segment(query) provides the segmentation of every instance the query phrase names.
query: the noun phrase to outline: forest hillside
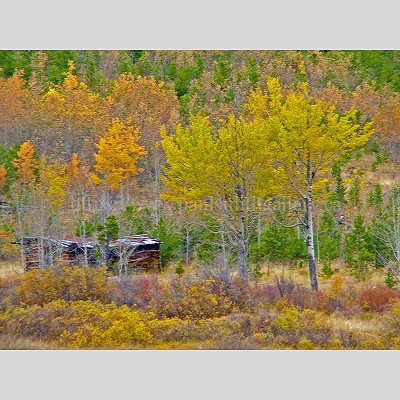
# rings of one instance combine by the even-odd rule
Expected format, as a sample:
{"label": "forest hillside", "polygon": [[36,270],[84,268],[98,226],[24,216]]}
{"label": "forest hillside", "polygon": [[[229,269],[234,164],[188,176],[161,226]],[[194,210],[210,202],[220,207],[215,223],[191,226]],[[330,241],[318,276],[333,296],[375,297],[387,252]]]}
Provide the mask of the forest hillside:
{"label": "forest hillside", "polygon": [[[400,272],[400,51],[277,51],[56,50],[2,50],[0,54],[0,348],[395,348],[399,347]],[[61,261],[26,272],[26,262],[29,252],[21,238],[38,238],[38,253],[45,263],[45,244],[71,237],[96,241],[90,266],[86,247],[79,266]],[[110,248],[122,238],[138,236],[160,240],[158,268],[133,268],[119,252],[118,262],[108,257]]]}

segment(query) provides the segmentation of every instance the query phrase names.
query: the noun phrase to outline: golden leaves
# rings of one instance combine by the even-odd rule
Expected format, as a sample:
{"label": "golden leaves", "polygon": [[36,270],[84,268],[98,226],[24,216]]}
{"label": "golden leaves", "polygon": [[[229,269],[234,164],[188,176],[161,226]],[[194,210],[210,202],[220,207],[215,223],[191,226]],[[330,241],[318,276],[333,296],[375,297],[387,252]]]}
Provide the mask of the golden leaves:
{"label": "golden leaves", "polygon": [[35,171],[37,167],[37,162],[34,157],[34,149],[32,145],[29,140],[21,145],[16,157],[13,161],[13,165],[17,168],[17,175],[21,184],[26,185],[33,183],[35,176]]}
{"label": "golden leaves", "polygon": [[132,125],[126,124],[116,117],[109,125],[106,134],[101,137],[97,146],[98,152],[94,155],[96,160],[95,170],[102,175],[107,184],[111,189],[115,190],[119,188],[120,183],[130,177],[138,174],[137,163],[140,157],[147,153],[139,143],[140,134],[138,128]]}
{"label": "golden leaves", "polygon": [[6,168],[4,166],[0,165],[0,190],[6,182],[7,172]]}

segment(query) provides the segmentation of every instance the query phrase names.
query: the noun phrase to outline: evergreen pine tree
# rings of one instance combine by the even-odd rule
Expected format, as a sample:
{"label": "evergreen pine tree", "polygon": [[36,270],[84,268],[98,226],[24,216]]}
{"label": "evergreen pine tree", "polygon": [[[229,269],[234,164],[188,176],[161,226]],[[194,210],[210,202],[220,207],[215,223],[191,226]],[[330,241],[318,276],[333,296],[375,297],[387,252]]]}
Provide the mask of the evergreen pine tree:
{"label": "evergreen pine tree", "polygon": [[353,225],[354,225],[353,229],[346,235],[345,242],[344,260],[347,266],[351,267],[354,275],[360,279],[365,279],[368,269],[368,264],[375,259],[374,258],[373,249],[371,249],[371,238],[367,230],[364,225],[364,217],[359,213],[354,219]]}

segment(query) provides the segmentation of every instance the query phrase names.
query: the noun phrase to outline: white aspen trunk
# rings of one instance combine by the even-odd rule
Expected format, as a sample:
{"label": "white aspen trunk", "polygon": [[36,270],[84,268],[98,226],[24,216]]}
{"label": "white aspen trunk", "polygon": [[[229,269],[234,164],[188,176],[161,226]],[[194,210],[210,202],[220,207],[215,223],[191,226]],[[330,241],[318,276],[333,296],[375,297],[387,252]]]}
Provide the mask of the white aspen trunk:
{"label": "white aspen trunk", "polygon": [[87,245],[86,240],[87,236],[86,229],[86,221],[84,218],[83,223],[83,230],[82,230],[84,242],[84,262],[85,266],[88,266],[88,260]]}
{"label": "white aspen trunk", "polygon": [[310,280],[312,290],[318,290],[318,285],[316,268],[315,257],[314,240],[313,235],[314,231],[313,226],[313,220],[312,185],[312,178],[311,163],[310,158],[307,163],[307,184],[306,209],[307,240],[307,245],[309,266]]}
{"label": "white aspen trunk", "polygon": [[186,263],[185,263],[187,268],[189,265],[189,242],[190,238],[189,233],[189,229],[186,225]]}
{"label": "white aspen trunk", "polygon": [[130,202],[130,180],[128,179],[126,183],[126,195],[125,200],[126,198],[126,204],[128,205]]}
{"label": "white aspen trunk", "polygon": [[122,252],[122,246],[120,246],[119,250],[119,254],[118,271],[118,279],[121,280],[123,267],[124,265],[123,257]]}
{"label": "white aspen trunk", "polygon": [[[88,266],[88,256],[86,240],[87,235],[86,228],[86,223],[84,224],[84,228],[83,230],[85,243],[84,246],[84,260],[85,266]],[[85,194],[86,193],[82,192],[82,197],[83,197],[82,201],[83,209],[83,215],[86,221],[85,215],[86,215],[85,211],[86,207]]]}
{"label": "white aspen trunk", "polygon": [[121,180],[120,185],[120,210],[123,211],[124,209],[124,196],[123,183]]}
{"label": "white aspen trunk", "polygon": [[160,193],[160,162],[158,152],[158,150],[155,150],[154,155],[155,178],[154,180],[155,202],[155,210],[156,224],[158,224],[161,216],[161,210],[160,197],[159,199]]}
{"label": "white aspen trunk", "polygon": [[238,237],[238,264],[239,274],[242,279],[246,282],[248,282],[248,274],[247,255],[248,245],[247,247],[246,234],[245,212],[244,207],[245,209],[244,199],[245,197],[242,192],[243,188],[239,187],[238,190],[238,204],[239,208],[238,217],[239,222]]}
{"label": "white aspen trunk", "polygon": [[23,238],[24,234],[23,229],[23,225],[21,213],[22,212],[18,211],[18,222],[20,233],[20,241],[21,239],[20,248],[20,254],[21,264],[24,271],[25,271],[25,262],[24,249]]}
{"label": "white aspen trunk", "polygon": [[221,232],[222,245],[221,243],[223,255],[223,267],[226,268],[227,266],[227,256],[226,245],[225,234],[223,230]]}
{"label": "white aspen trunk", "polygon": [[239,238],[238,255],[238,262],[239,274],[242,279],[246,282],[248,282],[248,276],[247,255],[247,244],[245,238],[244,226],[241,224],[242,225],[240,230],[238,240]]}

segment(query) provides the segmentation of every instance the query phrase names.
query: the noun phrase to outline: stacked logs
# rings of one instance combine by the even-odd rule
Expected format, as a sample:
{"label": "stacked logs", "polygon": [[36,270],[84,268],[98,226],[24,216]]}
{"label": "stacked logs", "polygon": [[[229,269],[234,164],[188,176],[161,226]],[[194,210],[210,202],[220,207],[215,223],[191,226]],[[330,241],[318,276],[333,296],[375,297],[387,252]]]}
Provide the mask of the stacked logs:
{"label": "stacked logs", "polygon": [[[57,239],[46,237],[25,237],[18,243],[22,248],[25,263],[24,267],[25,271],[40,268],[48,268],[61,261],[72,266],[82,266],[86,264],[93,267],[99,266],[101,263],[99,256],[104,248],[98,241],[97,238],[88,238],[70,237],[62,239]],[[106,256],[109,265],[122,263],[130,269],[155,269],[160,270],[160,240],[151,238],[146,235],[136,235],[123,237],[110,243],[108,247],[108,253]]]}

